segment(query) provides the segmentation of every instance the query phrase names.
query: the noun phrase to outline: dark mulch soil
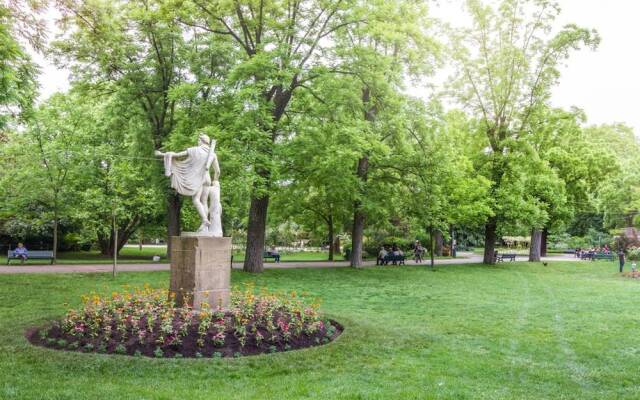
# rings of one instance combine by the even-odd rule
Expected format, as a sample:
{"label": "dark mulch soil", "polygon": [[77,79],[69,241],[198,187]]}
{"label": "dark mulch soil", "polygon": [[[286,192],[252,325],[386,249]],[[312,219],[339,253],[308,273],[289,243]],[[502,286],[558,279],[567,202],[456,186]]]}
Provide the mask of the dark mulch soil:
{"label": "dark mulch soil", "polygon": [[343,331],[343,327],[337,322],[330,320],[331,327],[327,326],[310,335],[303,333],[297,336],[292,336],[286,341],[280,336],[274,341],[265,340],[270,337],[266,329],[259,327],[258,331],[266,338],[258,344],[255,333],[248,334],[243,347],[232,330],[227,330],[224,344],[216,345],[210,340],[206,340],[203,346],[198,346],[197,324],[192,325],[179,344],[160,345],[156,344],[156,337],[149,337],[142,343],[135,337],[128,337],[123,343],[120,336],[116,333],[106,342],[101,335],[95,338],[77,337],[66,334],[57,323],[43,327],[34,327],[27,330],[25,336],[32,344],[53,349],[91,353],[118,354],[140,356],[173,358],[178,357],[190,358],[211,357],[237,357],[286,351],[316,346],[328,343],[337,338]]}

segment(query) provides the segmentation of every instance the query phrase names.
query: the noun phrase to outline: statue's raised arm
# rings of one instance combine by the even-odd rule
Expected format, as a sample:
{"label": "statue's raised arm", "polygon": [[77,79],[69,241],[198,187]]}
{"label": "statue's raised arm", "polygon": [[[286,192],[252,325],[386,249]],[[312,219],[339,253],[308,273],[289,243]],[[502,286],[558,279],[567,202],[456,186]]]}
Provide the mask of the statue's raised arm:
{"label": "statue's raised arm", "polygon": [[[171,187],[180,194],[192,197],[193,203],[202,221],[198,233],[222,238],[221,217],[220,189],[218,180],[220,171],[215,150],[216,141],[211,139],[206,134],[200,134],[198,141],[198,145],[177,153],[156,151],[155,154],[164,158],[165,175],[171,178]],[[209,170],[213,164],[214,170],[214,178],[212,182]],[[183,159],[176,158],[187,157]]]}

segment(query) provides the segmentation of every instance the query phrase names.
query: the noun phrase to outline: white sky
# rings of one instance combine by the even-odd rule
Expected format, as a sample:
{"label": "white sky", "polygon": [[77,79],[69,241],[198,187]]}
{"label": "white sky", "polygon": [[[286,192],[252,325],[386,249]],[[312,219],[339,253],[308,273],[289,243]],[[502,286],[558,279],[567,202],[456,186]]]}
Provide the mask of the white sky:
{"label": "white sky", "polygon": [[[597,29],[603,39],[597,51],[584,50],[574,53],[562,70],[560,84],[554,91],[552,102],[555,106],[566,108],[576,106],[585,110],[589,123],[603,123],[624,122],[633,127],[636,133],[640,135],[640,112],[637,99],[640,94],[640,50],[637,43],[640,38],[640,25],[636,19],[640,14],[640,0],[560,0],[562,11],[559,24],[574,23],[584,27]],[[33,56],[43,69],[40,79],[42,97],[46,98],[56,91],[65,90],[69,87],[69,73],[58,69],[38,55]],[[462,0],[440,0],[438,6],[432,6],[432,14],[454,25],[463,24],[466,20],[461,10]]]}

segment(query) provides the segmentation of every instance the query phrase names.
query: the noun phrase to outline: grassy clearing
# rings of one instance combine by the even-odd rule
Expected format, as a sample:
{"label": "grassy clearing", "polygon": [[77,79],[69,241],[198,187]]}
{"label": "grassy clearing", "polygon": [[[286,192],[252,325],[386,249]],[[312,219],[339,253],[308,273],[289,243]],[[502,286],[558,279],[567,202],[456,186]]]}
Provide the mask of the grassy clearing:
{"label": "grassy clearing", "polygon": [[80,295],[93,290],[108,293],[124,284],[166,286],[169,273],[123,273],[114,281],[106,274],[0,275],[0,399],[174,399],[289,399],[304,398],[333,399],[603,399],[639,399],[640,346],[636,338],[640,320],[636,314],[640,282],[619,277],[614,263],[551,262],[546,268],[539,264],[507,263],[496,266],[467,265],[438,267],[435,273],[424,267],[391,267],[362,270],[342,269],[319,269],[268,270],[259,276],[233,271],[234,286],[249,281],[272,289],[304,291],[323,298],[323,311],[344,324],[347,329],[336,342],[320,347],[292,352],[237,359],[209,360],[180,359],[160,360],[62,352],[29,346],[22,335],[25,328],[63,315],[66,302],[77,305]]}

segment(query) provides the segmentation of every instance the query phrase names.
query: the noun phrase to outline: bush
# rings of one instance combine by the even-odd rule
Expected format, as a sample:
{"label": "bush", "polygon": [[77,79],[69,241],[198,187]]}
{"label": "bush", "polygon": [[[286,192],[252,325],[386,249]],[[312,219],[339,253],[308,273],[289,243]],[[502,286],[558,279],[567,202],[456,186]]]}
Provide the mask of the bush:
{"label": "bush", "polygon": [[343,245],[343,256],[345,260],[349,261],[350,259],[352,249],[351,247],[351,243],[350,243]]}
{"label": "bush", "polygon": [[636,261],[640,260],[640,247],[631,247],[627,249],[627,259],[631,261]]}

